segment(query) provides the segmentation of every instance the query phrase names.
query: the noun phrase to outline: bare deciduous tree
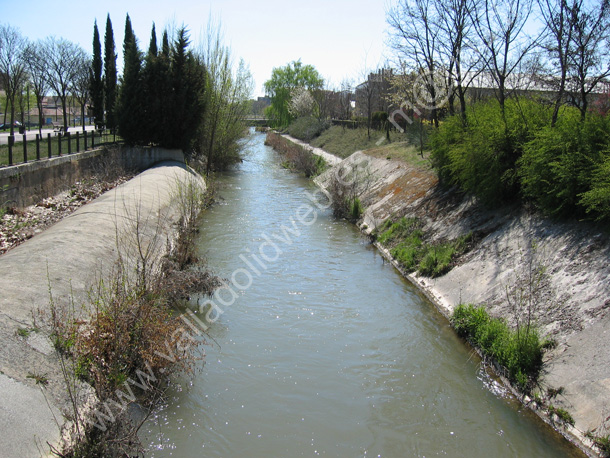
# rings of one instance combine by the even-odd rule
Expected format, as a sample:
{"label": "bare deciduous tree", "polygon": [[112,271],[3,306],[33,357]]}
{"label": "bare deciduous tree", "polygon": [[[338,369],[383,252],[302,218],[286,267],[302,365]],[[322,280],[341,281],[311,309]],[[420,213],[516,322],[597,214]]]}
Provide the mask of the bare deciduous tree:
{"label": "bare deciduous tree", "polygon": [[28,44],[27,39],[22,36],[19,30],[9,25],[0,25],[0,74],[6,95],[8,106],[10,103],[10,136],[14,135],[15,110],[16,96],[20,95],[27,80],[27,76],[26,53]]}
{"label": "bare deciduous tree", "polygon": [[68,121],[67,98],[76,80],[77,76],[82,69],[83,62],[87,62],[86,52],[79,46],[62,38],[50,37],[46,39],[45,46],[46,57],[45,62],[47,68],[50,85],[60,99],[62,104],[64,130],[68,129]]}
{"label": "bare deciduous tree", "polygon": [[434,0],[400,0],[395,7],[388,12],[387,21],[392,31],[392,40],[391,45],[399,54],[399,58],[402,64],[407,66],[420,75],[429,95],[426,105],[430,106],[432,119],[437,128],[439,120],[437,101],[437,82],[434,77],[440,73],[446,73],[447,69],[442,67],[441,62],[439,38],[443,37],[439,22],[435,16]]}
{"label": "bare deciduous tree", "polygon": [[556,70],[546,69],[550,77],[553,78],[557,91],[552,118],[551,125],[554,126],[557,121],[560,107],[564,100],[569,66],[568,58],[570,51],[574,26],[568,7],[568,0],[538,0],[538,5],[541,16],[544,22],[545,30],[541,43],[544,50],[546,50],[550,58],[550,63]]}
{"label": "bare deciduous tree", "polygon": [[90,93],[91,85],[91,61],[86,54],[83,53],[78,57],[79,61],[77,65],[78,70],[74,76],[71,91],[78,102],[80,106],[81,116],[81,122],[83,133],[85,130],[86,106],[90,99],[91,91]]}
{"label": "bare deciduous tree", "polygon": [[[466,122],[466,91],[481,71],[480,57],[476,51],[476,36],[471,12],[477,8],[480,0],[436,0],[435,5],[437,16],[438,30],[443,34],[439,42],[441,56],[446,63],[447,75],[446,85],[449,90],[448,94],[449,108],[450,114],[454,113],[454,100],[456,93],[460,106],[460,113],[465,124]],[[455,92],[451,89],[455,86]]]}
{"label": "bare deciduous tree", "polygon": [[528,53],[534,46],[536,42],[525,35],[524,30],[532,12],[532,0],[482,0],[479,8],[471,10],[471,18],[478,36],[482,45],[481,50],[483,60],[487,71],[495,84],[495,90],[503,118],[505,115],[505,103],[509,91],[507,84],[511,76],[517,72]]}
{"label": "bare deciduous tree", "polygon": [[338,101],[340,109],[340,118],[346,120],[351,119],[352,103],[352,90],[353,84],[351,80],[347,78],[344,78],[341,83],[340,88],[339,100]]}
{"label": "bare deciduous tree", "polygon": [[568,59],[573,87],[573,100],[580,110],[582,121],[586,116],[590,95],[601,81],[610,74],[609,42],[608,31],[610,15],[610,0],[601,0],[593,2],[588,2],[584,0],[573,0],[570,4],[568,11],[573,30],[571,37],[572,44]]}
{"label": "bare deciduous tree", "polygon": [[48,73],[44,64],[45,58],[44,47],[44,43],[40,41],[28,45],[26,57],[27,66],[30,80],[36,100],[39,116],[39,132],[42,136],[42,125],[44,124],[43,103],[43,99],[47,92],[49,87],[48,78]]}

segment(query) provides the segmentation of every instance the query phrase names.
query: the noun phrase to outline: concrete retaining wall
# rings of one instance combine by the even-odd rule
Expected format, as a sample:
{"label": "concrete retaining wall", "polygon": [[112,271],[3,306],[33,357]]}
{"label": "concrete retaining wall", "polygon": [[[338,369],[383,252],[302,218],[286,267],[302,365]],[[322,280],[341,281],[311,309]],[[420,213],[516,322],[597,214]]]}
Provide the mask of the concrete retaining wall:
{"label": "concrete retaining wall", "polygon": [[182,151],[153,147],[128,147],[118,146],[114,148],[101,148],[89,151],[1,168],[0,169],[0,207],[7,206],[25,207],[33,204],[47,197],[69,189],[74,182],[96,175],[106,175],[109,169],[117,167],[124,170],[132,170],[136,172],[144,171],[158,162],[169,161],[185,162]]}

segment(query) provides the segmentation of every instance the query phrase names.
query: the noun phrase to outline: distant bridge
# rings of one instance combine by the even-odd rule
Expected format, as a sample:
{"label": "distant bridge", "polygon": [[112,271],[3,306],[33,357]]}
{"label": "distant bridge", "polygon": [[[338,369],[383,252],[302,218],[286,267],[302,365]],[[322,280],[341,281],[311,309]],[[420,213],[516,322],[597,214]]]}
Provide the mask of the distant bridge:
{"label": "distant bridge", "polygon": [[269,127],[269,121],[267,117],[265,116],[257,116],[251,115],[253,116],[245,116],[243,119],[246,123],[248,126]]}

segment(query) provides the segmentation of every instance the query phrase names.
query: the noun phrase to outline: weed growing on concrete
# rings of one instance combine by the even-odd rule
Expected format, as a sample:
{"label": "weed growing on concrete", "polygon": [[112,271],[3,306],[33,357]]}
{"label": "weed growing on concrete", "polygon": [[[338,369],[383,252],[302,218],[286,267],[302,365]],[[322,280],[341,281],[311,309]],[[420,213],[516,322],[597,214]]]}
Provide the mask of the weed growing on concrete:
{"label": "weed growing on concrete", "polygon": [[587,437],[593,441],[593,443],[604,457],[610,457],[610,435],[600,436],[592,433],[588,433]]}
{"label": "weed growing on concrete", "polygon": [[610,416],[608,416],[601,424],[600,426],[591,430],[587,430],[584,434],[585,437],[590,440],[593,446],[599,450],[601,456],[605,457],[610,458],[610,436],[609,432],[608,423],[610,420]]}
{"label": "weed growing on concrete", "polygon": [[422,225],[418,219],[403,217],[394,222],[389,219],[380,227],[377,239],[381,244],[390,249],[391,254],[407,272],[417,271],[420,275],[431,277],[437,277],[449,271],[453,266],[454,260],[469,249],[471,238],[470,234],[459,237],[452,241],[437,243],[426,243]]}
{"label": "weed growing on concrete", "polygon": [[47,375],[45,374],[36,374],[30,373],[25,377],[28,378],[33,379],[37,385],[41,385],[44,386],[48,385],[49,381]]}
{"label": "weed growing on concrete", "polygon": [[330,177],[327,189],[330,196],[333,215],[339,218],[344,218],[352,222],[358,221],[364,212],[365,208],[359,197],[365,194],[372,182],[372,174],[369,167],[369,161],[366,159],[360,162],[339,165]]}
{"label": "weed growing on concrete", "polygon": [[535,327],[531,327],[528,333],[520,332],[509,327],[504,319],[490,317],[484,306],[478,306],[461,304],[454,310],[451,320],[452,325],[460,336],[468,340],[488,357],[500,365],[508,379],[518,387],[523,393],[530,393],[537,384],[543,364],[543,354],[548,347],[546,342],[540,339],[538,331]]}
{"label": "weed growing on concrete", "polygon": [[[135,402],[151,411],[163,397],[169,378],[176,373],[192,373],[197,362],[203,359],[203,331],[185,319],[173,306],[193,292],[212,292],[221,282],[204,268],[191,265],[198,260],[192,247],[199,213],[209,200],[199,176],[193,175],[192,179],[180,183],[172,196],[179,212],[177,236],[163,250],[163,229],[169,225],[162,214],[144,215],[140,206],[132,210],[124,209],[124,228],[116,227],[118,259],[111,271],[99,279],[89,291],[86,303],[80,309],[72,298],[70,306],[58,306],[50,293],[52,335],[59,357],[72,409],[72,443],[59,456],[75,457],[96,456],[139,456],[143,451],[137,437],[137,431],[146,418],[137,424],[130,420],[127,410]],[[82,393],[84,381],[94,388],[97,401],[85,409]]]}
{"label": "weed growing on concrete", "polygon": [[557,418],[564,426],[568,425],[574,427],[575,422],[572,416],[566,409],[555,407],[552,404],[548,406],[547,411],[551,419]]}

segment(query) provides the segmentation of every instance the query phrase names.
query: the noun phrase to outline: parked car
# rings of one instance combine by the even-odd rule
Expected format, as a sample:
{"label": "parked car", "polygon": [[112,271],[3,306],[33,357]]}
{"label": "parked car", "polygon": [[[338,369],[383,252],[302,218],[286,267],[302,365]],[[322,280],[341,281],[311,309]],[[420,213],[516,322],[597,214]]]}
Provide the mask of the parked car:
{"label": "parked car", "polygon": [[[15,129],[20,130],[20,129],[22,126],[22,124],[18,121],[14,121],[13,125]],[[10,123],[5,123],[7,124],[0,124],[0,129],[6,130],[10,129]]]}

